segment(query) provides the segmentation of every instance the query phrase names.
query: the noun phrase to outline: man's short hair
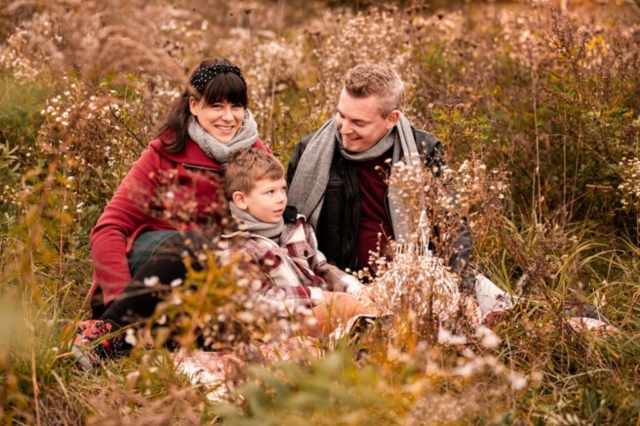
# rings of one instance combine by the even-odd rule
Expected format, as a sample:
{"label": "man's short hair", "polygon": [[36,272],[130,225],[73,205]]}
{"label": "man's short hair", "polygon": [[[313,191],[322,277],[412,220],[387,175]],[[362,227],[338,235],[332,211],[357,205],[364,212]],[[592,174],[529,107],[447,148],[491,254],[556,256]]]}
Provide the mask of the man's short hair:
{"label": "man's short hair", "polygon": [[404,84],[396,72],[387,65],[375,64],[363,64],[350,69],[347,73],[345,80],[345,89],[348,94],[356,98],[365,98],[374,95],[379,96],[381,102],[380,107],[380,112],[382,116],[386,118],[393,110],[400,109],[404,100]]}
{"label": "man's short hair", "polygon": [[248,148],[232,152],[225,166],[224,179],[224,186],[225,196],[230,200],[234,192],[240,191],[248,195],[257,181],[264,179],[276,180],[284,178],[285,174],[284,168],[275,156],[260,149]]}

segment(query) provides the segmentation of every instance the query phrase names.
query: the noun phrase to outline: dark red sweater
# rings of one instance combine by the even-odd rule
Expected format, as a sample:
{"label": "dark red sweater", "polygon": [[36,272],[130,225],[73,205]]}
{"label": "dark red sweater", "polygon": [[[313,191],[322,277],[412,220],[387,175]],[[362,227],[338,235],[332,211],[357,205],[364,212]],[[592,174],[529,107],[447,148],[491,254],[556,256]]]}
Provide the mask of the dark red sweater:
{"label": "dark red sweater", "polygon": [[386,210],[386,194],[388,187],[386,180],[390,170],[390,164],[385,161],[391,158],[392,150],[390,150],[384,155],[372,160],[356,163],[361,200],[361,217],[358,229],[358,271],[369,266],[370,252],[377,252],[378,234],[382,234],[380,241],[380,253],[385,253],[388,239],[393,238],[392,226]]}

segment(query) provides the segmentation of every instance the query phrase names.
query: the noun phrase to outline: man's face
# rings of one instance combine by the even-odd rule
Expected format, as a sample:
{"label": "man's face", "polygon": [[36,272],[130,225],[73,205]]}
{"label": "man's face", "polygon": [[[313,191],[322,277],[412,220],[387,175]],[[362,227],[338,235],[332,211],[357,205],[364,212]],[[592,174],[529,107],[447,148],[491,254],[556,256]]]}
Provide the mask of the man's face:
{"label": "man's face", "polygon": [[390,129],[396,124],[399,115],[399,111],[394,111],[387,117],[382,117],[380,110],[380,96],[374,95],[364,98],[356,98],[350,95],[344,88],[340,95],[337,110],[337,127],[341,134],[344,148],[350,152],[362,152],[374,146],[385,134]]}

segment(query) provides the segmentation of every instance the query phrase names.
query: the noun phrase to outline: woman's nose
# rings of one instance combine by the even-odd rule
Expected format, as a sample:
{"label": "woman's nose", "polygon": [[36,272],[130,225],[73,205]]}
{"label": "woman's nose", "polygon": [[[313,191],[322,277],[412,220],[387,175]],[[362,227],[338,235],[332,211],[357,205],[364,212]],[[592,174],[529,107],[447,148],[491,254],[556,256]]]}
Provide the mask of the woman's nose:
{"label": "woman's nose", "polygon": [[231,107],[225,107],[223,110],[222,118],[226,120],[233,120],[233,116]]}

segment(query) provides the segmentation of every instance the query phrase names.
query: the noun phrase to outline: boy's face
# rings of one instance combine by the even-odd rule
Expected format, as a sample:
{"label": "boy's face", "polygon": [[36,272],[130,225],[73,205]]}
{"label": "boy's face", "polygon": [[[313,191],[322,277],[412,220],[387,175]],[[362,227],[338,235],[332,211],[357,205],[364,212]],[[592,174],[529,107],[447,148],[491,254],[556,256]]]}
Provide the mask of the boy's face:
{"label": "boy's face", "polygon": [[277,180],[263,179],[256,181],[251,191],[247,195],[237,190],[233,195],[233,200],[238,207],[246,211],[261,222],[272,223],[276,223],[280,221],[284,212],[287,201],[286,189],[287,187],[285,179],[282,178]]}

